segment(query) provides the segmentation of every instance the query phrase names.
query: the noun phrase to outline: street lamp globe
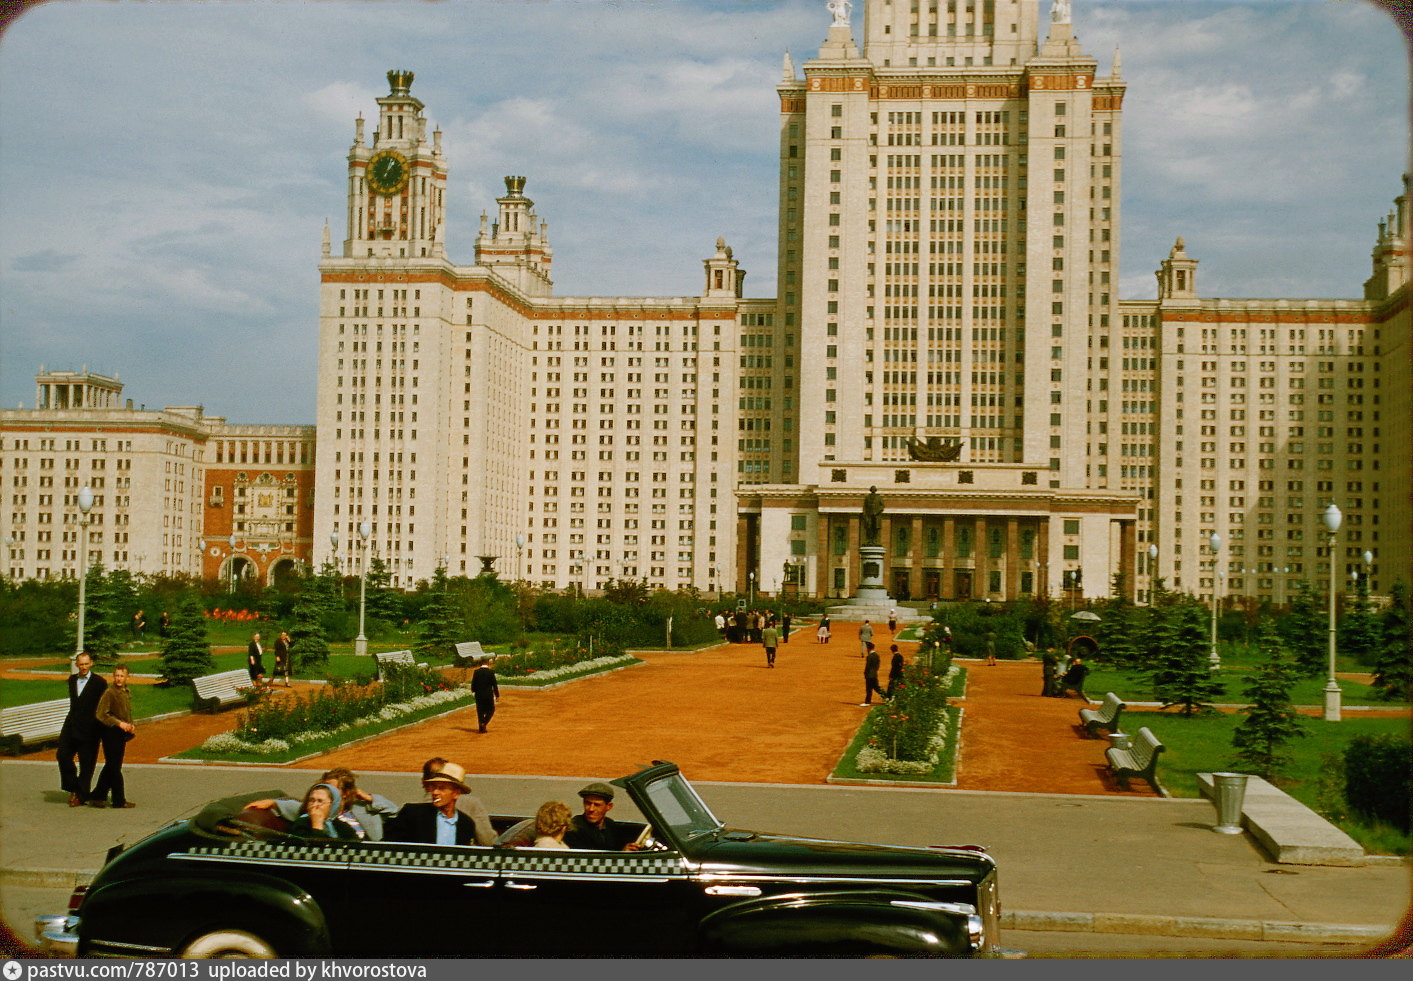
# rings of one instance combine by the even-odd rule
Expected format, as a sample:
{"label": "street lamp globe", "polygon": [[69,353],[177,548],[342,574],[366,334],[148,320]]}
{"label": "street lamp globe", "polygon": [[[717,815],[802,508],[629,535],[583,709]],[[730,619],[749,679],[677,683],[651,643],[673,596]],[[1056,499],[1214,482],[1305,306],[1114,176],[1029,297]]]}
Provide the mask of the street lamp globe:
{"label": "street lamp globe", "polygon": [[1337,533],[1342,523],[1342,512],[1338,506],[1332,503],[1327,508],[1323,514],[1322,520],[1328,532],[1332,535]]}
{"label": "street lamp globe", "polygon": [[1209,536],[1209,544],[1211,549],[1214,554],[1220,552],[1223,539],[1218,533],[1214,532]]}
{"label": "street lamp globe", "polygon": [[90,486],[84,486],[78,493],[78,506],[83,514],[88,514],[92,507],[94,502],[94,495]]}
{"label": "street lamp globe", "polygon": [[1362,554],[1363,561],[1366,565],[1371,565],[1374,557],[1372,551],[1366,549]]}

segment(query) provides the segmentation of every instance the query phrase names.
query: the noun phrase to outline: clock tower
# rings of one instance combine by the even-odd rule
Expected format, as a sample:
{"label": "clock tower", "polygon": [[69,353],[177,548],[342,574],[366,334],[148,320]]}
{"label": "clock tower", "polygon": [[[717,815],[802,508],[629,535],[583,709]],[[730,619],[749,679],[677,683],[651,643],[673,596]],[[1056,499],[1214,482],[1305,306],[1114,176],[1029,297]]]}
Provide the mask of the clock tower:
{"label": "clock tower", "polygon": [[395,69],[387,73],[391,94],[378,99],[380,116],[370,144],[365,139],[364,119],[357,119],[354,143],[349,152],[347,237],[344,243],[344,258],[402,258],[443,256],[446,166],[442,151],[440,130],[434,130],[429,144],[422,102],[410,94],[413,72]]}

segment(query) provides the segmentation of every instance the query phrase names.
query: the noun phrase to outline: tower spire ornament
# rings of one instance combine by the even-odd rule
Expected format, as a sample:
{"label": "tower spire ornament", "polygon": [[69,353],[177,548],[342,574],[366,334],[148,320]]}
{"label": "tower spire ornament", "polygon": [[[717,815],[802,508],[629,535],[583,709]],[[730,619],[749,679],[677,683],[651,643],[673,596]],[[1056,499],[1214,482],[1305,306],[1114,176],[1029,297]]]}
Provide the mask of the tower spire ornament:
{"label": "tower spire ornament", "polygon": [[828,0],[827,7],[833,15],[832,26],[850,27],[850,17],[852,6],[851,0]]}
{"label": "tower spire ornament", "polygon": [[1061,24],[1071,24],[1071,7],[1070,0],[1052,0],[1051,13],[1051,19],[1052,23]]}

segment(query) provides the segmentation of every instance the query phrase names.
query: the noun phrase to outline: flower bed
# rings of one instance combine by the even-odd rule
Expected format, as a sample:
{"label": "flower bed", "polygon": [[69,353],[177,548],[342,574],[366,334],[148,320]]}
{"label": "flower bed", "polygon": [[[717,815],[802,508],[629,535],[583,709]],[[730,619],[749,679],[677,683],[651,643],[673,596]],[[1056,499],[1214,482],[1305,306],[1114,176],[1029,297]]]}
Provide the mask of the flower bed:
{"label": "flower bed", "polygon": [[525,668],[523,674],[509,675],[502,674],[501,665],[496,665],[498,681],[501,685],[521,687],[534,687],[558,683],[565,680],[595,674],[636,663],[640,663],[638,659],[628,654],[619,654],[572,662],[545,669]]}

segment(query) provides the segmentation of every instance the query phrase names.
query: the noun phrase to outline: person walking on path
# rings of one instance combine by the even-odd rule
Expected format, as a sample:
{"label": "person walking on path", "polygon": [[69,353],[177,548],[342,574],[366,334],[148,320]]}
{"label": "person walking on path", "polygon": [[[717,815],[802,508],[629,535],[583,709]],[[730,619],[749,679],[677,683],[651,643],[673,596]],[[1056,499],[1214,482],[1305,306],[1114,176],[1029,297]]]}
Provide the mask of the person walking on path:
{"label": "person walking on path", "polygon": [[104,765],[88,804],[98,808],[107,807],[109,796],[113,808],[133,808],[135,803],[126,800],[122,769],[126,744],[135,734],[131,705],[131,692],[128,685],[130,669],[120,664],[114,668],[111,683],[102,693],[95,712],[104,758]]}
{"label": "person walking on path", "polygon": [[890,608],[888,615],[888,627],[890,634],[896,634],[897,630],[897,613],[895,608]]}
{"label": "person walking on path", "polygon": [[985,647],[987,660],[987,664],[994,667],[997,663],[995,652],[996,648],[996,635],[994,630],[988,631],[985,637]]}
{"label": "person walking on path", "polygon": [[830,639],[830,622],[827,615],[823,615],[818,625],[817,632],[817,643],[827,644]]}
{"label": "person walking on path", "polygon": [[264,683],[263,649],[260,643],[260,632],[255,632],[252,636],[247,649],[247,669],[250,680],[253,686],[258,686]]}
{"label": "person walking on path", "polygon": [[781,643],[788,643],[790,633],[791,617],[788,613],[782,613],[781,628]]}
{"label": "person walking on path", "polygon": [[886,696],[879,686],[879,678],[880,658],[872,643],[868,643],[865,657],[864,678],[866,688],[865,701],[859,705],[865,707],[871,705],[873,693],[878,693],[881,699]]}
{"label": "person walking on path", "polygon": [[762,641],[766,656],[766,665],[769,669],[774,667],[779,638],[779,633],[772,620],[768,621],[761,633]]}
{"label": "person walking on path", "polygon": [[1058,697],[1060,693],[1058,683],[1058,658],[1053,647],[1047,647],[1042,656],[1042,697]]}
{"label": "person walking on path", "polygon": [[714,621],[715,626],[720,637],[724,640],[726,639],[726,619],[723,613],[719,611],[715,616]]}
{"label": "person walking on path", "polygon": [[865,619],[859,630],[860,650],[860,657],[866,656],[868,649],[872,646],[872,642],[874,634],[874,629],[869,620]]}
{"label": "person walking on path", "polygon": [[478,720],[478,732],[485,733],[488,725],[495,712],[495,703],[499,696],[498,682],[494,670],[490,667],[488,658],[482,658],[472,675],[471,684],[475,700]]}
{"label": "person walking on path", "polygon": [[169,636],[170,620],[169,612],[163,611],[160,616],[159,621],[159,633],[162,638],[166,638]]}
{"label": "person walking on path", "polygon": [[898,687],[902,684],[904,672],[904,659],[897,644],[891,644],[891,652],[890,667],[887,680],[887,687],[884,694],[886,698],[891,699]]}
{"label": "person walking on path", "polygon": [[273,681],[283,676],[287,688],[291,686],[291,675],[290,654],[291,638],[287,631],[281,630],[275,643],[274,650],[275,660],[274,664]]}
{"label": "person walking on path", "polygon": [[142,609],[138,609],[132,618],[131,625],[132,639],[135,641],[142,641],[146,626],[145,617]]}
{"label": "person walking on path", "polygon": [[[96,714],[97,706],[107,686],[106,680],[92,672],[93,659],[87,651],[78,654],[75,659],[76,672],[67,679],[69,707],[59,738],[57,757],[62,789],[69,793],[68,803],[71,808],[87,804],[96,763],[100,736]],[[75,756],[78,761],[77,771],[74,765]]]}

